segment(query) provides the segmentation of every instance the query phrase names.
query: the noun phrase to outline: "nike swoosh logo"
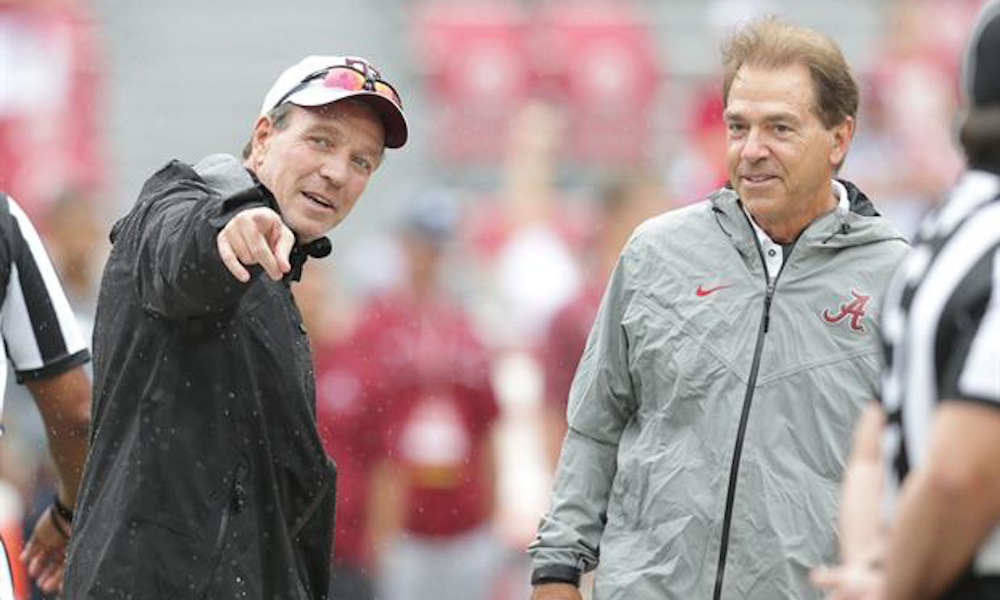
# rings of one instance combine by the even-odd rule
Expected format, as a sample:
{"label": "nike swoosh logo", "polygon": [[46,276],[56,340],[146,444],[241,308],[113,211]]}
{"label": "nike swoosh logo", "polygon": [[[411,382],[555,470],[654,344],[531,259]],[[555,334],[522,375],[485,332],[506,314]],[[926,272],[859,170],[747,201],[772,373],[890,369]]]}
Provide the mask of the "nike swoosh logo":
{"label": "nike swoosh logo", "polygon": [[696,295],[700,297],[709,295],[719,290],[726,288],[732,287],[733,284],[727,284],[709,288],[703,288],[700,284],[696,291]]}

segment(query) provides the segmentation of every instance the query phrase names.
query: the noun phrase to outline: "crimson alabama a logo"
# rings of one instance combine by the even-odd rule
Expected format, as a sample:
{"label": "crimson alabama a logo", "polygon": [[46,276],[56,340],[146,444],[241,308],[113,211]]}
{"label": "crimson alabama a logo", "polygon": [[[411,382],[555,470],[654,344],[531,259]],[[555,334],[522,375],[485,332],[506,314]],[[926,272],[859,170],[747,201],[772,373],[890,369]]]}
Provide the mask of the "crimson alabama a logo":
{"label": "crimson alabama a logo", "polygon": [[836,323],[844,320],[850,318],[850,326],[852,330],[863,333],[867,330],[862,321],[865,316],[867,305],[870,299],[870,295],[864,295],[851,290],[852,299],[840,305],[836,311],[832,311],[828,308],[823,311],[822,318],[829,323]]}

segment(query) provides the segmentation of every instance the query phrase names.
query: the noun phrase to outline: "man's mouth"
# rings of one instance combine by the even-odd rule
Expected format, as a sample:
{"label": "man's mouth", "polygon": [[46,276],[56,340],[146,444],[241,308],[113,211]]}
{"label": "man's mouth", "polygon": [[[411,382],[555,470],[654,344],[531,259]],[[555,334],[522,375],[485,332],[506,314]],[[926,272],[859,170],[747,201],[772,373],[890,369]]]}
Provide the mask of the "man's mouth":
{"label": "man's mouth", "polygon": [[768,182],[776,178],[772,175],[760,174],[755,175],[742,175],[741,178],[746,182],[752,184],[759,184]]}
{"label": "man's mouth", "polygon": [[332,200],[318,194],[307,192],[303,192],[303,195],[313,203],[318,205],[328,210],[336,210],[336,206]]}

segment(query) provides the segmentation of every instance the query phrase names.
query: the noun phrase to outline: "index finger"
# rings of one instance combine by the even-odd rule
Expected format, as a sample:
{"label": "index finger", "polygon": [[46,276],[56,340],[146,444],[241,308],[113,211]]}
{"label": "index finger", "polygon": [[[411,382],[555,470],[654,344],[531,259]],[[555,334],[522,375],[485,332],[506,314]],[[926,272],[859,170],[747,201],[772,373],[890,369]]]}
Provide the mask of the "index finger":
{"label": "index finger", "polygon": [[289,257],[295,241],[294,235],[288,227],[282,224],[280,227],[278,238],[274,246],[274,254],[277,259],[279,267],[282,273],[286,273],[292,269],[289,261]]}
{"label": "index finger", "polygon": [[233,276],[242,283],[246,283],[250,278],[250,274],[244,267],[237,257],[229,239],[225,237],[226,233],[224,229],[217,237],[217,247],[221,260]]}
{"label": "index finger", "polygon": [[251,253],[256,263],[260,265],[271,278],[273,280],[279,280],[282,274],[278,266],[278,259],[276,258],[268,241],[264,234],[256,230],[251,233],[252,238],[248,242]]}

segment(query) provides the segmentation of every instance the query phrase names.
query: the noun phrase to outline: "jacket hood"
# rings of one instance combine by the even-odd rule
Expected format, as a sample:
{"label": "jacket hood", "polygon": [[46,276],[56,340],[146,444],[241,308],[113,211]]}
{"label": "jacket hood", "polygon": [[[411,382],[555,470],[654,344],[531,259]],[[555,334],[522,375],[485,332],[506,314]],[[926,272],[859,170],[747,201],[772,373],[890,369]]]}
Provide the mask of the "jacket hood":
{"label": "jacket hood", "polygon": [[213,154],[207,156],[193,166],[194,170],[208,187],[225,197],[255,185],[255,181],[245,167],[233,156],[226,154]]}
{"label": "jacket hood", "polygon": [[[846,180],[837,179],[847,190],[849,209],[845,210],[839,206],[832,211],[814,220],[801,234],[798,243],[821,244],[830,248],[844,248],[892,240],[906,241],[905,237],[884,217],[876,209],[872,201],[854,184]],[[744,245],[755,246],[753,234],[735,191],[728,186],[710,194],[709,199],[720,226],[730,235],[738,246]]]}
{"label": "jacket hood", "polygon": [[[145,182],[139,195],[139,201],[159,195],[172,186],[179,185],[191,185],[199,188],[211,190],[223,197],[232,195],[239,191],[254,187],[256,183],[252,176],[235,157],[225,154],[214,154],[205,157],[193,167],[176,160],[171,160]],[[128,219],[127,215],[115,223],[109,235],[110,242],[114,244],[124,223]]]}

